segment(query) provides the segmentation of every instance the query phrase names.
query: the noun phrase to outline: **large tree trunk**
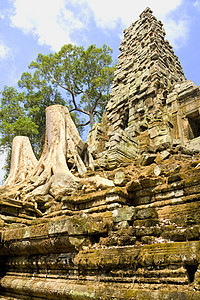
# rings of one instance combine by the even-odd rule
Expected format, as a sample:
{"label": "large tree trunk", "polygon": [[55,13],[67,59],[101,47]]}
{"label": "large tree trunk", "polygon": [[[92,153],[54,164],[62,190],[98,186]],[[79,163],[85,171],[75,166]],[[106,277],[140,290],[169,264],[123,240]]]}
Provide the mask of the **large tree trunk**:
{"label": "large tree trunk", "polygon": [[[46,108],[46,130],[44,150],[38,163],[34,160],[32,150],[30,145],[27,156],[26,151],[27,147],[25,144],[25,151],[18,143],[20,137],[16,137],[15,148],[13,152],[11,172],[8,179],[5,184],[7,186],[25,180],[24,188],[20,192],[20,197],[25,201],[29,200],[33,201],[37,199],[38,196],[44,196],[48,194],[55,198],[69,193],[74,190],[77,184],[78,178],[74,176],[68,168],[67,161],[68,156],[74,160],[74,167],[76,166],[79,173],[82,175],[87,171],[86,165],[93,169],[93,159],[87,148],[87,144],[82,141],[66,107],[59,105],[54,105]],[[27,171],[25,175],[22,171],[26,169],[27,165]],[[24,176],[20,177],[20,172]],[[30,160],[32,168],[29,165]],[[17,155],[18,151],[21,155]],[[27,157],[26,161],[23,157]],[[18,148],[22,150],[15,150]]]}
{"label": "large tree trunk", "polygon": [[33,184],[27,188],[26,192],[33,190],[31,194],[27,194],[27,198],[34,195],[44,195],[50,192],[55,198],[59,192],[62,194],[67,191],[73,190],[76,184],[76,180],[75,176],[71,173],[67,165],[66,159],[67,155],[68,139],[73,145],[73,136],[77,137],[71,129],[72,125],[71,126],[72,121],[67,108],[60,105],[55,105],[47,108],[46,111],[46,129],[45,144],[44,149],[38,164],[34,170],[31,175],[34,176],[35,180],[34,184]]}
{"label": "large tree trunk", "polygon": [[5,183],[5,185],[13,185],[25,180],[27,176],[34,168],[38,162],[34,154],[29,140],[28,137],[24,136],[18,136],[13,139],[12,149],[11,164],[9,175]]}

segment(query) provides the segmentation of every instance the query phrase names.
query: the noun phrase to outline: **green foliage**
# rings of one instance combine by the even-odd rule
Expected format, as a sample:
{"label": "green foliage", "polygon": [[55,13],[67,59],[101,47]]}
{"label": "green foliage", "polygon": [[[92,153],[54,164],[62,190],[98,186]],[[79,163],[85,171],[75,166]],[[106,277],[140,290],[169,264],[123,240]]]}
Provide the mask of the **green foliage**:
{"label": "green foliage", "polygon": [[1,135],[0,142],[0,150],[7,149],[7,162],[5,167],[8,172],[9,168],[9,159],[11,152],[11,146],[13,138],[17,135],[25,135],[29,137],[35,153],[38,158],[43,150],[45,135],[45,109],[49,106],[55,104],[67,105],[71,113],[71,115],[80,132],[84,131],[82,125],[88,124],[92,127],[94,123],[100,121],[109,97],[110,87],[113,79],[114,67],[111,56],[112,50],[105,44],[101,49],[92,44],[86,51],[83,47],[78,47],[70,44],[62,47],[58,53],[46,55],[39,54],[36,60],[29,65],[30,72],[24,72],[19,80],[18,85],[22,92],[18,92],[14,87],[5,87],[2,93],[0,111],[0,131]]}
{"label": "green foliage", "polygon": [[6,147],[12,143],[13,138],[17,135],[26,135],[30,137],[38,132],[38,127],[31,119],[27,114],[25,110],[23,105],[24,99],[24,93],[19,93],[12,87],[5,87],[2,93],[0,111],[0,128],[2,137],[0,143],[0,145]]}
{"label": "green foliage", "polygon": [[29,68],[34,70],[33,76],[31,73],[24,73],[19,84],[21,87],[25,87],[30,90],[36,87],[39,88],[44,84],[49,84],[54,89],[59,87],[67,93],[68,98],[66,102],[71,111],[76,111],[88,117],[91,128],[95,121],[99,121],[109,98],[110,87],[113,79],[113,75],[115,67],[113,64],[111,55],[112,51],[109,47],[105,45],[101,48],[97,48],[95,45],[91,45],[86,51],[83,47],[74,46],[69,44],[62,47],[58,53],[46,55],[39,54],[35,62],[30,63]]}
{"label": "green foliage", "polygon": [[[11,87],[5,87],[2,93],[0,109],[0,133],[1,131],[0,147],[1,151],[7,151],[7,156],[9,159],[11,152],[12,142],[13,138],[17,135],[25,135],[31,138],[38,133],[38,127],[31,119],[27,114],[25,109],[23,105],[24,99],[24,93],[18,93],[15,88]],[[8,172],[9,168],[9,163],[7,158],[7,160],[5,168]]]}

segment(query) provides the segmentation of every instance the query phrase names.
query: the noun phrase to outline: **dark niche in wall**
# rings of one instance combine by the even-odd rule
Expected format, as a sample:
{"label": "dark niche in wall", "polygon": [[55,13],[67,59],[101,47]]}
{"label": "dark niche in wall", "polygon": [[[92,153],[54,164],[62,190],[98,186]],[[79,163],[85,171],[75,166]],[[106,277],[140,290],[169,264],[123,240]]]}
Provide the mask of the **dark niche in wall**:
{"label": "dark niche in wall", "polygon": [[188,274],[188,278],[190,283],[194,282],[195,274],[198,268],[198,265],[191,265],[193,264],[189,265],[189,264],[185,266]]}

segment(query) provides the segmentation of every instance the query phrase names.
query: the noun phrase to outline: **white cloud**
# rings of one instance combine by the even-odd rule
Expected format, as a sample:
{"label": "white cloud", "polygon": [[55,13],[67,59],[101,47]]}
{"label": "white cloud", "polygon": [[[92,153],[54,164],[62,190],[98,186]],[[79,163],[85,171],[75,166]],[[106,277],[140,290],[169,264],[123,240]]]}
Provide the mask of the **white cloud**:
{"label": "white cloud", "polygon": [[5,45],[1,40],[0,43],[0,59],[6,59],[10,57],[11,56],[11,52],[10,48]]}
{"label": "white cloud", "polygon": [[97,25],[104,28],[109,28],[107,27],[113,28],[119,20],[120,20],[125,27],[129,25],[138,18],[139,14],[148,6],[152,9],[157,16],[164,16],[169,12],[177,8],[181,4],[183,0],[170,0],[166,1],[154,0],[139,0],[141,1],[127,0],[120,1],[112,0],[84,0],[89,6],[93,12]]}
{"label": "white cloud", "polygon": [[[97,27],[106,30],[114,30],[119,26],[124,29],[137,19],[140,13],[148,6],[152,9],[157,18],[162,20],[168,34],[168,39],[173,45],[180,46],[180,40],[185,40],[188,33],[188,26],[189,24],[182,15],[178,20],[174,20],[168,17],[168,14],[179,7],[185,0],[170,0],[166,1],[154,0],[139,0],[141,1],[127,0],[120,1],[112,0],[28,0],[14,0],[15,11],[10,18],[13,26],[15,26],[21,29],[28,34],[33,34],[41,45],[45,44],[50,46],[54,50],[59,50],[62,45],[68,43],[74,43],[73,37],[78,33],[87,28],[89,21],[93,18]],[[200,2],[197,0],[195,6]]]}
{"label": "white cloud", "polygon": [[[170,0],[166,1],[154,0],[142,0],[138,1],[130,0],[123,0],[123,2],[114,0],[106,1],[108,0],[103,0],[99,1],[95,0],[85,0],[93,12],[94,16],[97,26],[105,29],[107,28],[114,29],[119,22],[121,23],[121,27],[126,27],[136,20],[137,20],[141,12],[148,6],[153,10],[154,15],[164,23],[164,27],[167,33],[167,37],[172,45],[176,48],[181,47],[185,42],[187,38],[189,31],[189,21],[185,16],[181,16],[179,19],[175,20],[169,17],[169,13],[179,8],[184,1],[182,0]],[[200,5],[200,1],[195,1],[198,2],[199,7]]]}
{"label": "white cloud", "polygon": [[[39,44],[44,45],[42,44],[50,45],[53,50],[58,50],[65,43],[71,43],[73,42],[70,37],[70,33],[75,30],[79,30],[84,28],[84,23],[79,17],[79,12],[76,16],[73,11],[67,8],[67,4],[74,1],[56,0],[15,0],[14,4],[15,8],[15,12],[10,18],[13,26],[17,27],[23,30],[24,33],[29,34],[33,34],[38,40]],[[86,18],[83,19],[86,21]]]}
{"label": "white cloud", "polygon": [[[137,20],[140,14],[145,8],[149,6],[153,11],[154,15],[163,22],[165,28],[167,33],[167,37],[172,45],[176,48],[182,47],[186,41],[189,33],[189,29],[190,23],[187,17],[182,13],[178,19],[174,20],[169,16],[170,12],[174,11],[180,7],[184,2],[184,0],[170,0],[166,1],[154,0],[139,0],[141,1],[127,0],[120,1],[112,0],[72,0],[75,2],[80,2],[87,4],[93,13],[95,21],[98,27],[105,29],[115,29],[119,24],[123,28],[127,27],[133,22]],[[200,8],[200,1],[198,0],[194,3]]]}
{"label": "white cloud", "polygon": [[187,18],[185,19],[181,19],[176,21],[172,19],[167,19],[165,23],[165,27],[167,34],[167,36],[166,36],[170,41],[170,42],[176,50],[177,49],[185,45],[187,38],[189,35],[189,30],[190,22]]}
{"label": "white cloud", "polygon": [[193,5],[195,6],[193,7],[196,7],[199,11],[200,9],[200,1],[198,0],[196,1],[195,1]]}

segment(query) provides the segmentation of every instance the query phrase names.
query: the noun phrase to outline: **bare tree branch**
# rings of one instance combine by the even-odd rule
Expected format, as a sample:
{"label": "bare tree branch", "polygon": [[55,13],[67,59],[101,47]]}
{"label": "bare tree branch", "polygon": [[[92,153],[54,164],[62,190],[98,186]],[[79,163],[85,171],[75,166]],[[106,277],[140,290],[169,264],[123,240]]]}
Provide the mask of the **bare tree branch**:
{"label": "bare tree branch", "polygon": [[52,76],[50,75],[54,82],[55,82],[62,88],[68,91],[68,93],[69,91],[72,97],[72,101],[74,105],[74,109],[72,110],[70,110],[70,112],[76,110],[85,114],[90,115],[88,112],[79,108],[78,108],[75,98],[74,94],[72,90],[64,86]]}
{"label": "bare tree branch", "polygon": [[79,86],[75,85],[78,90],[85,95],[88,105],[89,109],[89,112],[92,112],[92,109],[90,101],[88,96],[86,92],[78,87]]}
{"label": "bare tree branch", "polygon": [[90,116],[89,112],[88,112],[84,110],[80,109],[78,107],[70,110],[69,111],[69,112],[78,111],[88,115],[89,116]]}
{"label": "bare tree branch", "polygon": [[92,109],[92,113],[94,113],[95,110],[98,104],[98,103],[102,96],[102,92],[104,91],[107,86],[105,85],[101,91],[100,92],[99,96],[95,101],[94,105]]}
{"label": "bare tree branch", "polygon": [[90,124],[90,121],[87,122],[82,124],[76,124],[77,127],[85,126]]}

